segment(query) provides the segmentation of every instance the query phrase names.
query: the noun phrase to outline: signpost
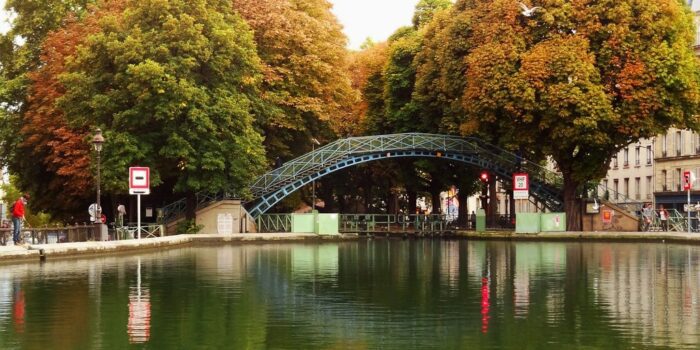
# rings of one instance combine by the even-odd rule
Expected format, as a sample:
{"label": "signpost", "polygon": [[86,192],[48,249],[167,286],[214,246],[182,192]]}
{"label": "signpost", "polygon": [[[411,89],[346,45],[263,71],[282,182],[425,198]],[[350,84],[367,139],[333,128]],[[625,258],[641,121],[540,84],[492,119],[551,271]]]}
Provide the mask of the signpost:
{"label": "signpost", "polygon": [[687,191],[687,216],[688,214],[687,220],[688,234],[692,233],[691,232],[691,205],[690,201],[691,199],[691,195],[690,190],[691,192],[692,185],[695,181],[695,175],[689,170],[685,170],[683,176],[683,189]]}
{"label": "signpost", "polygon": [[[525,200],[529,199],[529,175],[526,173],[513,173],[513,199],[520,202],[519,200]],[[522,205],[517,205],[520,207],[520,211],[522,211]]]}
{"label": "signpost", "polygon": [[141,237],[141,195],[146,195],[150,194],[150,168],[146,167],[129,167],[129,193],[132,195],[137,195],[137,236],[139,240]]}

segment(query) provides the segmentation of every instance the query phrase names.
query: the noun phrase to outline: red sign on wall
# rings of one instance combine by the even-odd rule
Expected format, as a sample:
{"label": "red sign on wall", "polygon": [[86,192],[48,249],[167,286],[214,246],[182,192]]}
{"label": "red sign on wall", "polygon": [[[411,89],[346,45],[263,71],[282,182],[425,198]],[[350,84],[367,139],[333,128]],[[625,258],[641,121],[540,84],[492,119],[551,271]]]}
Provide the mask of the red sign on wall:
{"label": "red sign on wall", "polygon": [[602,210],[601,212],[602,218],[602,222],[606,224],[610,224],[612,222],[613,212],[610,210]]}

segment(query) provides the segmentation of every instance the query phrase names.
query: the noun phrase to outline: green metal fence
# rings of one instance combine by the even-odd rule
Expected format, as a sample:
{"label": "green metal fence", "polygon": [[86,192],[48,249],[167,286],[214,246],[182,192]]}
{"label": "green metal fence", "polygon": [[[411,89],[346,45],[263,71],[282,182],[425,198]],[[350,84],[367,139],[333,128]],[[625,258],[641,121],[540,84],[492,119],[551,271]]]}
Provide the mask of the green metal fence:
{"label": "green metal fence", "polygon": [[292,232],[292,214],[264,214],[257,217],[256,221],[258,232],[268,233],[277,232]]}

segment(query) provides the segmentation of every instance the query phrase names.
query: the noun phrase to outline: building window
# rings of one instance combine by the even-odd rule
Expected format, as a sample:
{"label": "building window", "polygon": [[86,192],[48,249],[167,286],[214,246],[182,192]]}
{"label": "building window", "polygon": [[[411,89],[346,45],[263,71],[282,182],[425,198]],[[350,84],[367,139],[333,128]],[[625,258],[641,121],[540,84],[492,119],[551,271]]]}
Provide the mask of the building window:
{"label": "building window", "polygon": [[652,163],[652,148],[651,146],[647,146],[646,148],[647,150],[647,154],[646,163],[647,165],[651,165]]}
{"label": "building window", "polygon": [[653,183],[652,176],[647,176],[646,179],[647,183],[646,188],[646,199],[650,199],[652,198],[653,188]]}
{"label": "building window", "polygon": [[681,131],[677,131],[676,134],[676,156],[681,156],[682,152],[682,133]]}
{"label": "building window", "polygon": [[676,168],[675,185],[676,191],[681,191],[682,181],[682,172],[681,168]]}
{"label": "building window", "polygon": [[640,161],[641,155],[640,157],[641,152],[640,150],[640,146],[637,146],[635,149],[635,165],[638,166],[640,165],[641,159]]}
{"label": "building window", "polygon": [[695,152],[696,154],[700,154],[700,134],[696,133],[694,137],[695,141]]}
{"label": "building window", "polygon": [[627,198],[629,198],[629,178],[625,178],[624,181],[624,196]]}
{"label": "building window", "polygon": [[629,167],[629,149],[626,147],[624,150],[624,155],[623,162],[624,160],[623,166],[627,167],[628,165]]}
{"label": "building window", "polygon": [[615,156],[613,158],[613,168],[616,168],[614,169],[618,168],[618,158],[619,157]]}
{"label": "building window", "polygon": [[635,199],[639,200],[640,198],[641,200],[641,180],[638,176],[636,179],[635,177]]}
{"label": "building window", "polygon": [[661,176],[662,191],[668,191],[667,176],[667,171],[662,169]]}
{"label": "building window", "polygon": [[664,134],[662,137],[662,157],[666,157],[667,155],[667,138],[668,140],[667,134]]}
{"label": "building window", "polygon": [[618,179],[615,179],[614,182],[614,199],[617,200],[619,199],[619,183]]}

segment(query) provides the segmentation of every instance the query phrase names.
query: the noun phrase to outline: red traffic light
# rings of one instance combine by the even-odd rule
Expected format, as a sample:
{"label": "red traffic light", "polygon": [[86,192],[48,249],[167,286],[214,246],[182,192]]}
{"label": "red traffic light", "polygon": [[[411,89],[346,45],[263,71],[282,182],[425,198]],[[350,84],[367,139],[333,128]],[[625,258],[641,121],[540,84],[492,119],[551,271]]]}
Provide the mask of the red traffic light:
{"label": "red traffic light", "polygon": [[487,171],[483,171],[480,173],[480,177],[479,177],[482,182],[488,182],[489,180],[489,175]]}

